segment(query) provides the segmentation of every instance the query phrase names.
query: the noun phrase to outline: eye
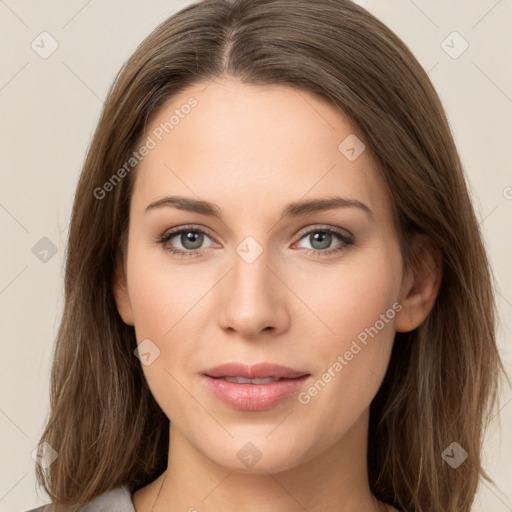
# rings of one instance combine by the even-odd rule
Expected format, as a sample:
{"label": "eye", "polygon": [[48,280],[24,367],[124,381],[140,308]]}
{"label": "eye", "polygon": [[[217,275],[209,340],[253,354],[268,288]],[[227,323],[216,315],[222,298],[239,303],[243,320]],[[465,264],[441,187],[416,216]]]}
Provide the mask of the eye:
{"label": "eye", "polygon": [[[185,226],[166,233],[157,239],[157,242],[163,246],[167,251],[180,257],[187,257],[198,256],[204,249],[213,246],[212,242],[204,248],[203,245],[206,239],[211,239],[207,230],[193,226],[187,227]],[[350,234],[338,228],[328,227],[315,227],[300,234],[300,240],[305,239],[310,245],[310,247],[302,247],[308,253],[315,255],[325,255],[341,251],[354,243],[354,240]],[[337,239],[338,243],[333,246]]]}
{"label": "eye", "polygon": [[201,251],[199,250],[212,246],[202,247],[206,236],[206,238],[210,238],[206,230],[195,227],[183,227],[172,231],[171,231],[163,235],[157,240],[167,251],[180,256],[186,257],[198,255]]}
{"label": "eye", "polygon": [[[301,233],[301,240],[305,239],[307,243],[309,243],[310,247],[305,247],[307,253],[308,252],[317,255],[329,254],[343,250],[354,243],[352,236],[337,228],[332,228],[317,227]],[[339,244],[332,245],[337,239]]]}

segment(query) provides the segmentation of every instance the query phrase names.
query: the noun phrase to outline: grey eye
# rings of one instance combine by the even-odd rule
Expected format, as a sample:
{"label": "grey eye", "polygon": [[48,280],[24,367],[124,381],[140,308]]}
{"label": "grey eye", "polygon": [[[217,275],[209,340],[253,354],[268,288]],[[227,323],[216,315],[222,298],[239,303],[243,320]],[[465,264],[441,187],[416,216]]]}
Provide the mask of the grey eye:
{"label": "grey eye", "polygon": [[185,230],[168,239],[170,243],[175,246],[177,243],[178,249],[182,248],[186,250],[194,250],[202,248],[203,242],[204,244],[205,234],[199,231],[191,230]]}

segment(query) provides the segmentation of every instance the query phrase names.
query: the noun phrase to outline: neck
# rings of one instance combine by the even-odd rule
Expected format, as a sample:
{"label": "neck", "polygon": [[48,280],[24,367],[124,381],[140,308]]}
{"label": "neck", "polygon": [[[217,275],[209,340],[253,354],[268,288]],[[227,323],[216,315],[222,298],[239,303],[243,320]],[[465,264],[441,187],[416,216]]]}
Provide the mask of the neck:
{"label": "neck", "polygon": [[277,472],[270,472],[263,469],[256,471],[257,464],[250,471],[242,472],[238,469],[231,469],[219,465],[194,448],[176,427],[171,424],[168,463],[167,471],[146,488],[139,490],[133,500],[137,512],[158,512],[180,510],[191,512],[237,511],[248,512],[290,512],[304,510],[310,512],[341,511],[345,512],[356,511],[376,512],[386,510],[376,499],[369,490],[366,459],[368,424],[368,411],[365,412],[347,433],[334,444],[327,444],[324,451],[299,465]]}

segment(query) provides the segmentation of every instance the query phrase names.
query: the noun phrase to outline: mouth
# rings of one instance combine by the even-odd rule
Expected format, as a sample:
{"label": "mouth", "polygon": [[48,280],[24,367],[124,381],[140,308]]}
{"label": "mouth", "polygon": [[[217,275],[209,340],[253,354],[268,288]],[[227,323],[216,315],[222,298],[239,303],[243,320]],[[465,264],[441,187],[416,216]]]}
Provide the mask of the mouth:
{"label": "mouth", "polygon": [[242,384],[257,384],[255,385],[267,384],[279,381],[284,379],[280,377],[253,378],[255,379],[238,376],[232,377],[227,376],[223,377],[213,377],[211,378],[222,379],[228,382]]}
{"label": "mouth", "polygon": [[[259,379],[291,379],[301,377],[309,374],[308,372],[273,363],[259,363],[251,365],[243,363],[232,362],[219,365],[208,369],[203,372],[204,375],[214,378],[228,378],[247,379],[255,381]],[[239,382],[242,383],[249,383],[247,382]],[[253,382],[257,384],[260,382]]]}
{"label": "mouth", "polygon": [[299,392],[311,375],[306,372],[275,364],[263,363],[251,366],[238,363],[228,363],[204,371],[202,377],[207,389],[221,402],[237,410],[254,411],[267,410],[280,404]]}

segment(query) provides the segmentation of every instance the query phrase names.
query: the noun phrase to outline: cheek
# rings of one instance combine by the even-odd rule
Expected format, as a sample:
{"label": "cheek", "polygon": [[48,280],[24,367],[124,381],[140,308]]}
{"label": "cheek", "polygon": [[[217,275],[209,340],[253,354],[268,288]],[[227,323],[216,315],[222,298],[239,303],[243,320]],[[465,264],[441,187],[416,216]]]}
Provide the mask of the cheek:
{"label": "cheek", "polygon": [[398,252],[392,250],[375,252],[373,256],[338,273],[337,281],[325,279],[321,283],[325,292],[314,305],[335,334],[327,332],[325,342],[317,344],[317,354],[321,363],[318,368],[317,378],[299,398],[299,402],[312,414],[319,429],[326,422],[333,426],[328,430],[333,440],[353,424],[369,405],[380,387],[388,365],[395,334],[395,316],[402,307],[397,301],[401,279],[401,258]]}
{"label": "cheek", "polygon": [[[298,295],[310,311],[309,316],[312,325],[317,324],[318,340],[325,340],[320,346],[320,350],[325,354],[340,350],[350,345],[350,341],[378,322],[378,327],[384,337],[392,338],[394,331],[394,319],[397,310],[391,308],[399,296],[401,277],[401,257],[393,246],[369,251],[348,257],[337,265],[320,268],[297,268],[289,277],[294,284],[294,290],[299,290]],[[382,314],[386,315],[384,326],[380,320]]]}
{"label": "cheek", "polygon": [[[343,265],[326,273],[319,272],[315,280],[315,286],[304,300],[323,322],[319,327],[324,335],[316,337],[315,352],[317,363],[316,368],[318,379],[306,393],[301,401],[305,406],[311,403],[321,416],[337,417],[336,425],[345,424],[349,415],[353,420],[368,406],[381,384],[389,361],[395,334],[395,317],[402,306],[396,301],[399,295],[401,279],[401,257],[397,248],[390,246],[385,250],[381,247],[378,251],[368,251],[365,258],[346,260]],[[302,290],[311,285],[310,278],[302,278]],[[332,408],[333,403],[339,404],[340,408]]]}
{"label": "cheek", "polygon": [[194,410],[195,403],[183,387],[185,375],[188,379],[196,370],[194,357],[201,339],[201,308],[205,305],[201,300],[212,286],[204,272],[200,279],[191,266],[168,263],[159,250],[147,251],[133,249],[131,254],[128,278],[130,297],[134,318],[136,337],[139,344],[148,338],[151,342],[150,346],[151,360],[150,364],[143,364],[142,368],[149,387],[154,398],[168,417],[180,420],[185,410],[199,415],[200,410]]}
{"label": "cheek", "polygon": [[183,390],[177,383],[183,381],[183,376],[197,372],[198,365],[197,354],[201,354],[200,347],[205,337],[205,320],[217,317],[211,310],[212,304],[211,291],[219,277],[213,269],[202,267],[200,272],[195,265],[179,264],[169,258],[163,249],[147,249],[141,243],[139,247],[133,247],[129,257],[128,276],[128,283],[130,298],[134,319],[136,338],[139,344],[148,338],[156,347],[149,345],[158,355],[151,364],[143,366],[143,371],[156,399],[172,396],[179,401]]}
{"label": "cheek", "polygon": [[199,310],[198,306],[203,298],[213,286],[215,276],[207,271],[198,272],[194,265],[182,265],[171,262],[162,249],[152,250],[134,250],[130,261],[131,265],[128,270],[128,280],[130,297],[138,340],[142,337],[153,338],[162,342],[176,334],[175,330],[182,327],[181,322],[190,323]]}

